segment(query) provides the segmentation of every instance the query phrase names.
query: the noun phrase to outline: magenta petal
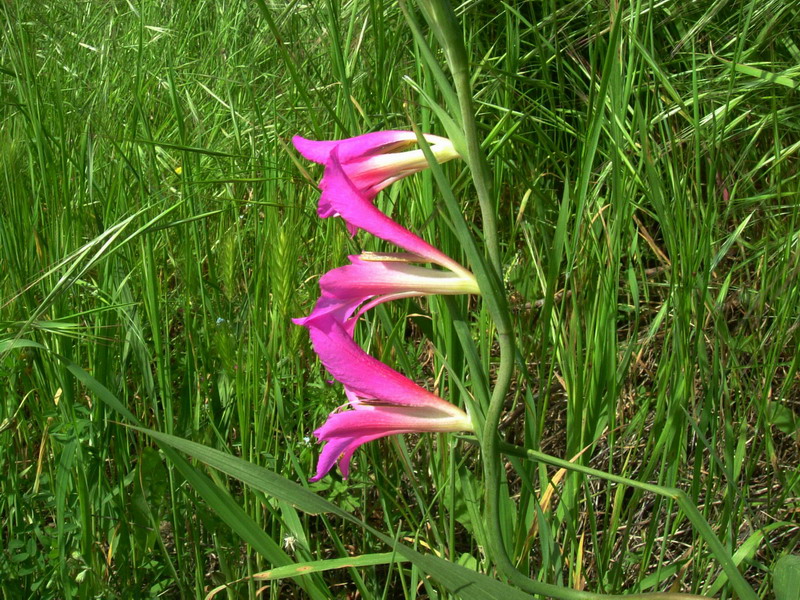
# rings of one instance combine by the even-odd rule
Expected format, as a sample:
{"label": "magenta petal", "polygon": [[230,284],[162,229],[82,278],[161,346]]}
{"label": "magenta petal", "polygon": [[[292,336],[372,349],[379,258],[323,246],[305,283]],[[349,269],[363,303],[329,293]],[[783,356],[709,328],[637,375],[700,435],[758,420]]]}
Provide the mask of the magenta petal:
{"label": "magenta petal", "polygon": [[384,431],[370,435],[363,435],[353,434],[349,436],[335,439],[325,442],[318,459],[316,475],[308,480],[313,483],[324,477],[337,463],[344,479],[349,477],[350,461],[356,449],[362,445],[386,436],[402,433],[398,431]]}
{"label": "magenta petal", "polygon": [[340,299],[329,295],[322,295],[317,302],[314,308],[309,316],[300,318],[293,318],[292,322],[297,325],[306,326],[325,316],[329,316],[341,323],[346,323],[360,305],[367,300],[370,296],[358,297],[354,297],[347,300]]}
{"label": "magenta petal", "polygon": [[335,440],[329,440],[322,449],[318,458],[317,465],[317,470],[315,476],[309,479],[309,482],[315,482],[321,479],[333,468],[340,456],[351,444],[352,440],[344,438],[340,438]]}
{"label": "magenta petal", "polygon": [[[386,260],[365,260],[360,256],[350,256],[351,264],[333,269],[325,274],[320,280],[321,295],[309,317],[292,320],[295,324],[305,325],[308,321],[326,314],[333,314],[351,334],[359,316],[380,303],[396,299],[437,294],[476,294],[480,292],[473,276],[421,267],[405,262],[410,255],[382,255]],[[360,305],[356,318],[350,319]]]}
{"label": "magenta petal", "polygon": [[358,192],[343,170],[337,155],[337,149],[334,149],[320,185],[322,192],[320,205],[324,204],[336,214],[340,215],[348,224],[366,231],[380,238],[440,265],[455,271],[463,271],[463,267],[410,231],[394,221],[374,206],[369,198]]}
{"label": "magenta petal", "polygon": [[[369,434],[361,434],[351,430],[338,437],[332,437],[328,438],[315,434],[320,441],[325,443],[319,455],[316,474],[308,481],[315,482],[325,476],[334,466],[338,462],[343,478],[348,478],[350,460],[356,449],[362,445],[386,436],[402,432],[386,431]],[[338,415],[330,415],[329,421],[334,418]],[[338,413],[343,416],[352,413]]]}
{"label": "magenta petal", "polygon": [[[371,201],[377,193],[392,180],[387,178],[397,170],[390,168],[365,170],[360,167],[364,160],[375,154],[385,153],[410,144],[416,141],[415,133],[406,131],[381,131],[343,140],[317,141],[295,136],[293,142],[297,150],[307,159],[325,165],[327,170],[332,151],[336,150],[347,176],[358,180],[358,189]],[[323,194],[319,201],[317,210],[319,218],[328,218],[339,214],[332,205],[329,198]],[[347,227],[350,234],[354,236],[357,232],[357,228],[348,222]]]}
{"label": "magenta petal", "polygon": [[323,294],[343,299],[347,299],[403,292],[416,292],[420,295],[431,294],[451,294],[480,293],[473,277],[468,277],[449,271],[436,270],[409,264],[398,260],[365,260],[359,256],[349,256],[351,264],[333,269],[325,274],[320,280],[320,287]]}
{"label": "magenta petal", "polygon": [[459,410],[456,415],[443,413],[434,409],[413,407],[405,407],[367,406],[366,408],[331,414],[324,425],[314,432],[318,440],[326,443],[319,457],[316,474],[310,481],[317,481],[330,471],[338,460],[343,477],[349,476],[349,462],[354,452],[359,446],[386,436],[415,432],[438,432],[470,430],[471,425],[466,414]]}
{"label": "magenta petal", "polygon": [[391,404],[414,406],[428,406],[441,407],[446,411],[454,406],[426,390],[398,372],[366,353],[359,347],[334,315],[327,314],[307,321],[304,325],[309,329],[312,344],[322,363],[335,379],[361,397],[376,398]]}
{"label": "magenta petal", "polygon": [[319,141],[307,139],[297,135],[292,138],[293,145],[303,157],[311,161],[321,164],[325,164],[331,152],[339,142],[338,140],[328,141]]}
{"label": "magenta petal", "polygon": [[343,140],[319,141],[311,140],[298,136],[293,136],[292,141],[296,149],[307,159],[320,164],[326,164],[332,150],[338,147],[340,159],[345,164],[358,159],[375,154],[390,152],[416,142],[416,135],[409,131],[380,131],[366,134]]}

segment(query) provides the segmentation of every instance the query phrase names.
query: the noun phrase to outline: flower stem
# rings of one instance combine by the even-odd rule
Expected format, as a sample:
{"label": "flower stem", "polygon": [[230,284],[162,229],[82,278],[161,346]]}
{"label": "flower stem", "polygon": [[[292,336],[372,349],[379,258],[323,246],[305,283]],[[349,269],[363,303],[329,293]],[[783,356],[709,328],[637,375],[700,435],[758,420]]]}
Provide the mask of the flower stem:
{"label": "flower stem", "polygon": [[504,542],[499,510],[499,495],[504,474],[498,447],[499,443],[498,427],[514,371],[515,341],[514,334],[502,284],[502,266],[498,241],[495,208],[491,198],[490,176],[487,162],[481,149],[472,103],[472,90],[469,75],[469,63],[460,28],[448,0],[422,0],[420,4],[430,25],[444,48],[455,85],[467,147],[466,158],[478,197],[482,218],[484,243],[490,262],[487,277],[478,276],[481,293],[489,302],[490,314],[495,323],[500,351],[500,363],[480,439],[486,489],[485,500],[488,525],[487,531],[490,553],[498,568],[512,583],[529,592],[565,599],[588,598],[595,596],[580,596],[578,592],[534,581],[517,570],[508,555]]}
{"label": "flower stem", "polygon": [[484,242],[492,266],[500,277],[502,273],[502,264],[498,239],[495,205],[491,195],[492,178],[488,163],[481,148],[473,105],[472,87],[470,79],[469,62],[460,27],[448,0],[436,0],[429,2],[422,2],[422,8],[428,12],[429,20],[445,50],[448,64],[454,81],[467,148],[466,160],[470,168],[472,178],[477,193],[482,220]]}

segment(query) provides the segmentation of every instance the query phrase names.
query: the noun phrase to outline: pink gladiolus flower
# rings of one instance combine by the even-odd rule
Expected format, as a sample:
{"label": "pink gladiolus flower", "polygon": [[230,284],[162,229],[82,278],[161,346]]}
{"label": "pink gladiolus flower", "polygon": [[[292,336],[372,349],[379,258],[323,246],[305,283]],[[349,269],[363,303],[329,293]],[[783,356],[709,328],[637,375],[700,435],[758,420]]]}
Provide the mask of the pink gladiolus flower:
{"label": "pink gladiolus flower", "polygon": [[[315,141],[296,136],[292,140],[297,150],[307,159],[325,165],[325,174],[320,186],[323,190],[318,207],[318,216],[325,218],[341,214],[327,193],[324,186],[332,153],[336,151],[345,176],[351,180],[356,190],[369,202],[383,189],[398,180],[428,167],[428,163],[421,149],[397,152],[417,143],[416,135],[409,131],[380,131],[342,140],[324,141]],[[429,134],[424,136],[437,160],[441,163],[460,156],[449,139]],[[351,234],[355,234],[358,227],[345,217]]]}
{"label": "pink gladiolus flower", "polygon": [[324,366],[344,387],[352,410],[331,413],[324,425],[314,432],[318,440],[325,443],[318,461],[316,474],[309,481],[317,481],[326,475],[337,462],[344,478],[348,477],[350,460],[357,447],[374,440],[391,435],[415,432],[442,432],[473,431],[472,421],[464,411],[424,389],[401,374],[364,352],[353,340],[351,334],[341,325],[343,314],[327,313],[321,316],[305,318],[304,325],[308,328],[314,348]]}
{"label": "pink gladiolus flower", "polygon": [[[321,296],[309,317],[293,320],[297,324],[301,325],[324,314],[339,314],[345,320],[341,321],[351,336],[357,320],[364,313],[381,303],[396,299],[437,294],[479,294],[479,289],[473,276],[467,272],[458,273],[431,269],[409,264],[419,260],[418,256],[406,254],[380,254],[366,253],[358,256],[349,256],[351,264],[331,270],[320,279]],[[360,306],[355,318],[349,317]]]}
{"label": "pink gladiolus flower", "polygon": [[324,176],[320,184],[322,195],[333,212],[341,217],[351,226],[357,229],[362,229],[384,240],[392,243],[420,257],[420,262],[432,262],[467,277],[473,276],[458,263],[383,213],[373,204],[368,196],[358,190],[345,171],[339,157],[339,147],[333,147],[327,163]]}

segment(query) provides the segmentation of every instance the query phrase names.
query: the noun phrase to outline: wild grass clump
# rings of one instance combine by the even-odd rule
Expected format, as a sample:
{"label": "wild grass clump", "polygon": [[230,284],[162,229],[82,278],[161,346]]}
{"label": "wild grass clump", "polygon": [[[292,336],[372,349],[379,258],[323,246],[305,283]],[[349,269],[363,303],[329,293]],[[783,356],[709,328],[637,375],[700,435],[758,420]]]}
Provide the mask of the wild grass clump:
{"label": "wild grass clump", "polygon": [[[299,158],[289,143],[294,134],[329,140],[382,129],[411,129],[448,135],[436,105],[451,109],[431,59],[449,76],[444,53],[413,2],[401,4],[420,29],[418,38],[398,3],[373,0],[314,2],[1,2],[0,93],[0,589],[3,598],[202,597],[222,584],[217,598],[452,598],[452,586],[339,514],[287,488],[252,485],[264,472],[238,472],[234,456],[304,486],[394,540],[496,579],[478,448],[471,441],[431,435],[390,438],[359,449],[349,481],[334,474],[308,485],[319,449],[311,436],[344,397],[316,360],[304,331],[289,320],[310,313],[321,274],[362,250],[387,250],[376,239],[349,236],[339,220],[316,218],[318,169]],[[800,52],[795,34],[800,11],[792,1],[686,3],[464,3],[456,10],[467,51],[477,128],[489,162],[501,268],[517,342],[514,373],[499,429],[510,443],[572,461],[579,471],[507,454],[499,514],[505,547],[516,569],[542,582],[601,593],[681,591],[730,599],[735,593],[718,555],[677,500],[594,476],[588,468],[685,493],[760,598],[772,597],[771,569],[778,558],[800,549],[800,385],[798,381],[800,321],[800,168]],[[376,308],[360,327],[358,339],[371,354],[461,407],[496,377],[499,352],[490,315],[480,299],[409,299]],[[464,265],[468,256],[432,173],[395,183],[377,199],[380,208]],[[451,162],[441,168],[474,235],[486,224],[467,168]],[[459,342],[463,334],[475,339],[475,356]]]}

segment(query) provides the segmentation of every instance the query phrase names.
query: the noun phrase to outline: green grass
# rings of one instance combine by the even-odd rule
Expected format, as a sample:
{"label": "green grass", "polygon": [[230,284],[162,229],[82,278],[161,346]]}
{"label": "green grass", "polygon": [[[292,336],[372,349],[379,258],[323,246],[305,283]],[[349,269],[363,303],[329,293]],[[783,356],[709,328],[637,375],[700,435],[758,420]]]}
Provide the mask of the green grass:
{"label": "green grass", "polygon": [[[359,249],[383,248],[366,234],[351,240],[340,221],[315,217],[317,169],[293,153],[291,135],[325,139],[417,124],[425,131],[447,133],[429,99],[454,110],[397,4],[375,0],[306,2],[0,2],[0,345],[0,594],[4,598],[202,598],[209,589],[282,565],[371,554],[361,565],[268,582],[245,579],[217,598],[450,598],[445,584],[391,554],[380,539],[335,516],[313,516],[198,462],[182,462],[136,429],[69,367],[77,364],[148,428],[222,450],[306,486],[392,538],[496,577],[487,548],[479,451],[452,437],[412,436],[373,443],[358,451],[349,482],[335,474],[308,486],[318,448],[307,437],[343,399],[312,353],[305,331],[288,320],[308,313],[317,295],[317,277]],[[800,101],[800,9],[793,1],[687,2],[466,3],[457,10],[471,63],[477,119],[492,173],[504,272],[518,344],[518,368],[501,428],[509,441],[621,476],[685,490],[762,598],[772,597],[771,567],[781,555],[799,552],[800,294]],[[507,499],[501,508],[506,546],[517,567],[542,581],[601,592],[690,591],[729,599],[733,594],[714,554],[675,502],[648,493],[509,456]],[[385,304],[361,325],[359,339],[371,353],[457,404],[482,386],[457,338],[464,322],[439,298]],[[461,262],[467,262],[430,172],[394,185],[377,199],[382,208]],[[493,374],[497,359],[489,316],[479,301],[455,300],[477,344],[479,364]],[[449,163],[444,168],[474,234],[482,229],[477,199],[464,164]],[[408,4],[444,69],[444,58],[413,4]]]}

